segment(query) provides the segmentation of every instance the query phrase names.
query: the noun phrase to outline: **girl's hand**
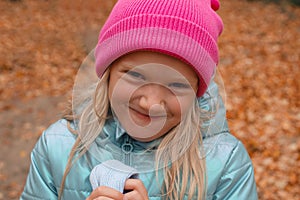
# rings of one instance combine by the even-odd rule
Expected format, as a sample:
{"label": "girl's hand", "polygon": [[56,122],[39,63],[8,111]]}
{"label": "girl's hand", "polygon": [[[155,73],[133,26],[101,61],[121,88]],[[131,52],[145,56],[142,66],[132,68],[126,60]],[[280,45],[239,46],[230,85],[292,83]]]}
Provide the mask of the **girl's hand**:
{"label": "girl's hand", "polygon": [[127,179],[125,183],[125,187],[124,188],[125,190],[129,190],[131,192],[127,192],[124,196],[123,200],[149,200],[148,195],[148,193],[142,181],[138,179]]}
{"label": "girl's hand", "polygon": [[124,194],[112,188],[105,186],[101,186],[97,188],[96,188],[86,200],[123,200]]}
{"label": "girl's hand", "polygon": [[112,188],[105,186],[101,186],[95,189],[91,194],[86,200],[149,200],[148,195],[148,193],[144,185],[141,180],[137,179],[128,179],[127,181],[126,179],[124,190],[131,191],[124,194]]}

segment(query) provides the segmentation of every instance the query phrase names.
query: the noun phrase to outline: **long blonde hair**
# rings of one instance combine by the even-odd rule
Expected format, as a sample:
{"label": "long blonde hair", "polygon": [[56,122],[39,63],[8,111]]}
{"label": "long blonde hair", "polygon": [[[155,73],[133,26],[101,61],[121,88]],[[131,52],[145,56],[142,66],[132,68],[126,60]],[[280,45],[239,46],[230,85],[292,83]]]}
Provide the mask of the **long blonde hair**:
{"label": "long blonde hair", "polygon": [[[156,173],[161,166],[169,166],[163,168],[164,179],[162,187],[162,192],[166,194],[161,198],[173,200],[182,199],[187,193],[188,199],[192,199],[196,195],[198,200],[204,199],[206,194],[206,170],[205,159],[200,154],[202,146],[202,136],[200,130],[200,126],[204,115],[202,115],[196,99],[194,103],[191,107],[181,123],[172,129],[169,133],[165,135],[158,147],[156,155]],[[61,183],[58,199],[62,199],[64,185],[69,172],[75,162],[88,151],[88,147],[91,145],[101,132],[108,117],[109,107],[108,91],[109,69],[108,69],[93,89],[94,91],[92,95],[82,99],[81,103],[76,101],[76,105],[70,106],[65,112],[64,117],[70,123],[76,121],[78,125],[76,130],[69,128],[72,133],[76,134],[80,134],[72,148]],[[85,106],[80,114],[74,114],[73,111],[84,104]],[[182,148],[178,148],[178,141],[182,144]]]}

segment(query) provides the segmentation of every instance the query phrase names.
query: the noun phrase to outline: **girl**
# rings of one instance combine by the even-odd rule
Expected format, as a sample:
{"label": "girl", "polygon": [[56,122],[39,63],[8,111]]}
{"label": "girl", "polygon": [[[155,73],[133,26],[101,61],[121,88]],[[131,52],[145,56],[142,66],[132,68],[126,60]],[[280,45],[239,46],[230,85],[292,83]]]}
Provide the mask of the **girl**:
{"label": "girl", "polygon": [[218,0],[119,0],[115,6],[101,31],[95,51],[95,68],[99,80],[96,85],[84,89],[79,97],[74,95],[73,108],[60,120],[48,128],[40,138],[31,154],[32,161],[26,184],[21,199],[99,199],[133,199],[138,200],[153,199],[257,199],[256,189],[251,161],[243,145],[234,137],[230,135],[225,118],[225,110],[216,85],[212,79],[218,60],[217,39],[223,28],[223,24],[216,11],[219,7]]}

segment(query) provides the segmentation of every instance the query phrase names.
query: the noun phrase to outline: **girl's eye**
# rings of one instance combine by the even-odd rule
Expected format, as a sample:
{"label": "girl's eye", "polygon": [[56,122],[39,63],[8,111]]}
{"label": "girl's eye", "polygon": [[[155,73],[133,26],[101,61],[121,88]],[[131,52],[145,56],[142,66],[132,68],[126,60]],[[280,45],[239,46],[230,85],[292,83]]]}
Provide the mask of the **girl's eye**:
{"label": "girl's eye", "polygon": [[184,89],[189,88],[191,87],[187,84],[183,83],[175,83],[177,82],[169,84],[169,88],[170,87],[177,89]]}
{"label": "girl's eye", "polygon": [[128,71],[127,74],[133,78],[138,79],[145,80],[145,77],[141,74],[137,72],[133,71]]}

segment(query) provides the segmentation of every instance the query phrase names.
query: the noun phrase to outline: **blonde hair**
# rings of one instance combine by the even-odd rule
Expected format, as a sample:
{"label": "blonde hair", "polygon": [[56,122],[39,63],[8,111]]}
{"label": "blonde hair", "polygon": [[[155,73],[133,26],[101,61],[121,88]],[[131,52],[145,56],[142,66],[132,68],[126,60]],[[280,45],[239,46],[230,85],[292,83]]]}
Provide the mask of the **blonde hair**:
{"label": "blonde hair", "polygon": [[[167,166],[163,168],[164,179],[162,187],[163,199],[168,199],[172,200],[183,199],[187,193],[188,199],[192,199],[196,195],[198,200],[204,199],[206,194],[206,171],[205,160],[200,154],[202,146],[202,136],[200,130],[200,126],[203,119],[197,100],[195,101],[179,125],[173,128],[169,133],[165,135],[158,147],[156,155],[156,174],[158,178],[158,171],[161,166]],[[72,148],[61,183],[58,199],[62,199],[64,185],[69,172],[75,162],[88,151],[88,147],[91,145],[101,132],[108,117],[109,107],[108,91],[109,69],[108,69],[97,84],[92,90],[93,96],[88,96],[80,101],[82,102],[76,102],[73,108],[70,105],[63,117],[68,120],[69,128],[72,133],[76,134],[80,134]],[[85,106],[81,113],[75,114],[72,112],[83,105]],[[70,122],[78,122],[77,130],[71,129]],[[178,142],[182,143],[182,148],[178,148]]]}

